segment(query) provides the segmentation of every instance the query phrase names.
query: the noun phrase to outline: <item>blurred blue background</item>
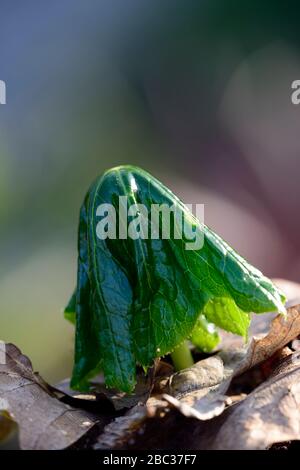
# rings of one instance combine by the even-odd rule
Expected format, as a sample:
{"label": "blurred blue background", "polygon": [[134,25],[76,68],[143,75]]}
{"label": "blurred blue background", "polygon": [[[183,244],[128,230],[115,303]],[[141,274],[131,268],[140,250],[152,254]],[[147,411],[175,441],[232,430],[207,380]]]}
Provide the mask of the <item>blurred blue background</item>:
{"label": "blurred blue background", "polygon": [[291,103],[291,82],[300,78],[300,38],[296,3],[245,1],[242,5],[239,1],[117,0],[80,1],[76,0],[31,1],[2,1],[0,7],[0,78],[7,84],[7,104],[0,107],[0,338],[17,344],[32,360],[35,368],[47,379],[53,382],[70,375],[73,350],[73,329],[62,317],[62,310],[75,284],[77,223],[80,204],[92,180],[107,168],[124,163],[136,164],[143,167],[167,184],[188,203],[205,203],[205,221],[245,257],[269,276],[284,277],[297,281],[300,277],[300,221],[298,216],[300,155],[300,108]]}

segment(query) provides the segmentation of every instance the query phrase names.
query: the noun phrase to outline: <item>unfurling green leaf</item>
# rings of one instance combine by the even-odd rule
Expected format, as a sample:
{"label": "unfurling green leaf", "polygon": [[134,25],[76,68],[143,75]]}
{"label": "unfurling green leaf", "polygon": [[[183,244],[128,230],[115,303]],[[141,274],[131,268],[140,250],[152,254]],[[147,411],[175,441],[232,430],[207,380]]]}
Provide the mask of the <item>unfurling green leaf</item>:
{"label": "unfurling green leaf", "polygon": [[204,315],[205,314],[200,314],[197,321],[196,325],[192,333],[191,338],[192,343],[200,350],[207,353],[211,351],[216,347],[220,340],[218,332],[216,327],[213,323],[209,323]]}
{"label": "unfurling green leaf", "polygon": [[[73,388],[83,389],[88,387],[88,379],[101,368],[104,373],[107,386],[130,392],[135,386],[136,363],[147,369],[155,359],[172,351],[191,335],[197,345],[207,350],[211,349],[217,340],[216,332],[211,333],[211,328],[206,322],[246,337],[249,321],[249,312],[261,313],[274,310],[284,312],[284,297],[271,282],[242,258],[219,237],[195,218],[178,198],[165,186],[146,172],[136,167],[123,166],[108,171],[96,180],[87,193],[80,214],[78,245],[78,267],[77,288],[65,313],[66,317],[72,321],[76,310],[76,329],[75,362],[72,381]],[[175,216],[170,218],[171,224],[170,236],[161,236],[160,230],[149,216],[153,204],[173,207]],[[187,250],[187,235],[177,237],[180,225],[178,214],[187,222],[188,234],[202,234],[203,246]],[[126,210],[133,205],[137,209],[127,218]],[[163,214],[159,211],[159,224]],[[159,236],[151,236],[152,230]],[[138,228],[139,236],[134,236]],[[110,226],[109,221],[116,222]],[[106,210],[99,210],[100,206]]]}
{"label": "unfurling green leaf", "polygon": [[236,334],[246,338],[248,330],[250,323],[250,318],[249,314],[240,309],[232,298],[225,298],[227,297],[219,298],[217,297],[208,301],[204,309],[203,313],[208,321],[213,322],[217,326],[225,330]]}

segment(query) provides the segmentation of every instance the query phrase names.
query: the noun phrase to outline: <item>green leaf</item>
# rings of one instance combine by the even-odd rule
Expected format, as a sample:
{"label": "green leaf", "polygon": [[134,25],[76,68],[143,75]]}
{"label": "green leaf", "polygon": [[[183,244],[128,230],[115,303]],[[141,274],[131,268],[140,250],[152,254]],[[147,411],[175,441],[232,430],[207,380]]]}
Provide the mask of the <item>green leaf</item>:
{"label": "green leaf", "polygon": [[192,343],[200,350],[207,353],[211,351],[216,347],[220,340],[220,338],[215,325],[207,321],[206,317],[202,314],[200,314],[197,321],[196,325],[192,333],[191,338]]}
{"label": "green leaf", "polygon": [[78,267],[77,278],[76,301],[76,316],[75,357],[75,361],[71,383],[71,387],[84,391],[89,390],[89,379],[99,371],[102,363],[102,353],[100,344],[98,338],[98,326],[97,319],[94,314],[94,309],[91,303],[91,288],[89,270],[87,262],[88,248],[88,241],[87,237],[88,221],[86,207],[86,203],[84,203],[80,212],[80,217],[78,237]]}
{"label": "green leaf", "polygon": [[233,299],[229,298],[215,298],[209,300],[206,305],[203,312],[208,321],[212,322],[219,327],[225,330],[247,338],[247,334],[250,323],[250,318],[249,314],[241,310],[236,304]]}
{"label": "green leaf", "polygon": [[76,300],[77,288],[76,288],[71,297],[67,305],[64,310],[64,317],[73,324],[75,325],[76,321]]}
{"label": "green leaf", "polygon": [[[242,258],[206,226],[200,223],[171,191],[145,171],[132,166],[121,166],[108,171],[95,181],[88,192],[81,209],[79,228],[79,247],[77,290],[65,315],[74,320],[72,311],[76,299],[76,331],[75,362],[72,381],[72,386],[79,389],[86,388],[91,375],[102,367],[107,385],[127,392],[133,390],[135,383],[135,369],[137,363],[147,369],[155,358],[169,353],[190,336],[201,313],[210,321],[221,327],[245,336],[248,323],[248,312],[284,311],[284,297],[272,283]],[[170,237],[154,239],[150,237],[150,230],[159,229],[163,219],[160,213],[158,227],[150,217],[152,204],[162,204],[176,209],[176,216],[171,214]],[[178,239],[174,234],[180,227],[178,214],[185,217],[189,231],[203,236],[203,246],[193,250],[187,248],[188,235]],[[136,239],[119,237],[119,232],[126,228],[129,222],[137,225],[138,218],[140,230],[144,236]],[[99,216],[98,207],[104,203],[111,204],[116,210],[116,226],[110,230],[108,220],[115,220],[112,213]],[[146,217],[139,205],[138,217],[124,216],[124,207],[128,209],[133,204],[143,204],[147,212]],[[106,217],[109,236],[105,239],[98,237],[99,230],[104,230]],[[119,205],[120,197],[127,196],[126,205]],[[141,214],[150,225],[145,228],[141,223]],[[118,239],[112,239],[115,231]]]}

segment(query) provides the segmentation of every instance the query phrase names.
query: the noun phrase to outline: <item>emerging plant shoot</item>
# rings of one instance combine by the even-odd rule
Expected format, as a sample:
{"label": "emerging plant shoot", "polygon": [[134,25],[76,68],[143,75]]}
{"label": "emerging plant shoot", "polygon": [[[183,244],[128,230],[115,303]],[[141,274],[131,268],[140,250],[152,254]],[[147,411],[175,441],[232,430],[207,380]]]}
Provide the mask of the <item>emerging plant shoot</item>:
{"label": "emerging plant shoot", "polygon": [[[189,338],[200,350],[209,351],[218,343],[217,327],[245,337],[250,323],[249,312],[261,313],[274,310],[284,313],[284,297],[271,281],[250,265],[209,228],[195,218],[178,198],[160,182],[143,170],[130,166],[121,166],[108,171],[98,178],[88,191],[80,211],[78,242],[78,266],[77,287],[65,311],[65,316],[76,324],[75,361],[71,386],[82,391],[88,388],[89,380],[101,369],[104,373],[106,385],[130,393],[136,384],[136,364],[141,365],[145,370],[152,365],[155,358],[171,353],[176,367],[182,368],[190,366],[192,359],[185,342]],[[163,233],[163,209],[170,208],[170,224]],[[195,235],[193,249],[189,244],[192,238],[187,233]],[[189,230],[182,231],[183,222]]]}

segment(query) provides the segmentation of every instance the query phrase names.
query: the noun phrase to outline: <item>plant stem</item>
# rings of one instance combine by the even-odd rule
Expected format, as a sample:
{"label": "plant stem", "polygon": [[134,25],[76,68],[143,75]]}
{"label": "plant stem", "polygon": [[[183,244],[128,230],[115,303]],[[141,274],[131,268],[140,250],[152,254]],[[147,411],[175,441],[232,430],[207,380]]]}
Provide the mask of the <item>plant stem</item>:
{"label": "plant stem", "polygon": [[187,342],[185,341],[179,346],[171,353],[171,357],[175,368],[177,371],[190,367],[194,364],[194,361],[190,350]]}

